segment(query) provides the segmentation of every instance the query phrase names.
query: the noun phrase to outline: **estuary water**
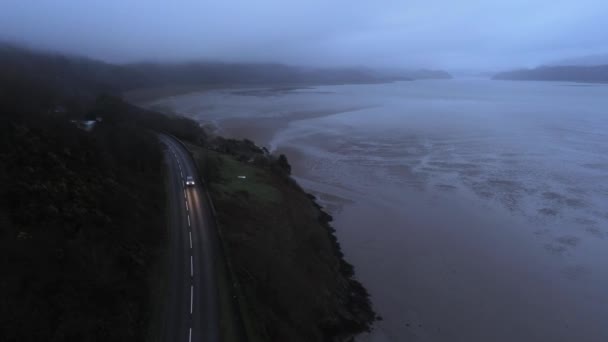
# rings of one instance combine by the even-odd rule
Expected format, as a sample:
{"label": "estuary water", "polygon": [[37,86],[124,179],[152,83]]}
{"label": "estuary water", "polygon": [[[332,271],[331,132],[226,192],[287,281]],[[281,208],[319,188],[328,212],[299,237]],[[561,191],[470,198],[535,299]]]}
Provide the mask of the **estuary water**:
{"label": "estuary water", "polygon": [[382,318],[371,333],[359,337],[359,341],[608,341],[608,134],[608,86],[549,82],[515,82],[469,79],[402,82],[388,84],[216,90],[171,97],[156,101],[152,106],[167,107],[211,125],[221,133],[235,137],[248,137],[278,153],[286,153],[293,167],[294,177],[326,206],[335,218],[334,225],[348,261],[355,265],[357,276],[370,292],[374,307]]}

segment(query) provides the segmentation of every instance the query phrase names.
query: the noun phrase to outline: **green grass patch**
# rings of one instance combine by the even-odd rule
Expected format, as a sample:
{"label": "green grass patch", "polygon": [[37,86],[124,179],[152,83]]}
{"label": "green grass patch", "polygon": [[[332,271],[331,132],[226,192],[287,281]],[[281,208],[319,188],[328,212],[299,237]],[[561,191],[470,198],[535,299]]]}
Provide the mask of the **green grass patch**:
{"label": "green grass patch", "polygon": [[281,192],[270,184],[268,177],[265,172],[246,163],[238,161],[230,156],[223,155],[219,155],[220,160],[219,167],[219,171],[221,176],[221,180],[218,184],[214,184],[215,190],[227,196],[233,196],[239,193],[247,193],[251,200],[255,200],[264,203],[281,203]]}
{"label": "green grass patch", "polygon": [[227,199],[245,196],[248,201],[254,201],[264,204],[276,204],[281,203],[282,199],[281,193],[276,187],[272,185],[271,177],[266,170],[254,166],[247,162],[238,161],[235,157],[198,147],[194,145],[186,144],[193,154],[200,170],[202,170],[204,177],[212,188],[212,192],[220,196],[221,199]]}

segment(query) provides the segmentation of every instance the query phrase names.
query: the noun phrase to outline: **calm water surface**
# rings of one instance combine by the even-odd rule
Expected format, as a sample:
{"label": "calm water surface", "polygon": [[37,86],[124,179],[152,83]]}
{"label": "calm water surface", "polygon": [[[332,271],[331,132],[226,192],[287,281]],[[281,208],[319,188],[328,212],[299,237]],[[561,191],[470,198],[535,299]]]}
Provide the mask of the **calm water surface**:
{"label": "calm water surface", "polygon": [[[318,195],[335,216],[334,224],[347,257],[355,266],[359,279],[369,288],[375,308],[383,318],[371,334],[359,337],[361,341],[608,341],[608,126],[608,86],[538,82],[506,82],[478,80],[408,82],[376,85],[323,86],[307,89],[274,91],[260,90],[218,91],[168,98],[157,103],[221,126],[229,118],[249,119],[252,128],[271,132],[257,137],[260,143],[292,156],[295,176],[306,188]],[[283,123],[272,129],[272,117]],[[251,135],[240,131],[233,135]]]}

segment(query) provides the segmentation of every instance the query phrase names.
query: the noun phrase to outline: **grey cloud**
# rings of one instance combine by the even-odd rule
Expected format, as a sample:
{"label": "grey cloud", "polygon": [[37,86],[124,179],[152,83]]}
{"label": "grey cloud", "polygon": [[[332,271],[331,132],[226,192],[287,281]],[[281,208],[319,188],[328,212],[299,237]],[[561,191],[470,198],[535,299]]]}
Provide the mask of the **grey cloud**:
{"label": "grey cloud", "polygon": [[19,0],[4,0],[0,5],[0,38],[27,43],[31,45],[82,54],[111,61],[213,59],[236,61],[269,61],[296,64],[326,65],[415,66],[446,68],[500,68],[533,65],[552,60],[580,55],[608,52],[607,31],[608,3],[604,0],[582,0],[576,1],[542,0],[482,1],[478,0],[374,1],[313,0],[303,1],[256,0],[218,1],[192,0]]}

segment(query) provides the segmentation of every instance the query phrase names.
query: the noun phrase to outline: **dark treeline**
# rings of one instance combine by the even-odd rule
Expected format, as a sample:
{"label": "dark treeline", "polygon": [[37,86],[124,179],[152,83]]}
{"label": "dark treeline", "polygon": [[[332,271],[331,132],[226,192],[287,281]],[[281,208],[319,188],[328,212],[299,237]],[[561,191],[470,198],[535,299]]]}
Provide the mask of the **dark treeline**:
{"label": "dark treeline", "polygon": [[124,91],[144,87],[153,87],[171,85],[235,85],[318,84],[369,83],[432,78],[451,78],[446,72],[427,70],[376,70],[365,68],[308,68],[269,63],[234,63],[212,62],[162,63],[138,63],[119,65],[110,64],[86,58],[31,50],[13,45],[0,43],[0,73],[5,77],[25,73],[37,81],[52,84],[55,91],[68,95],[81,97],[102,92],[107,93],[118,94]]}
{"label": "dark treeline", "polygon": [[214,85],[249,84],[253,85],[294,84],[316,84],[349,83],[383,82],[401,80],[410,80],[406,77],[395,75],[382,75],[371,70],[354,68],[315,69],[294,67],[280,64],[258,64],[207,62],[192,62],[194,63],[162,64],[144,63],[128,65],[129,70],[136,70],[151,80],[150,84],[166,85],[171,84],[201,84]]}
{"label": "dark treeline", "polygon": [[493,79],[500,80],[527,80],[550,81],[565,81],[578,82],[601,83],[608,83],[608,65],[599,65],[597,66],[544,66],[533,69],[526,69],[511,71],[500,73],[494,76]]}
{"label": "dark treeline", "polygon": [[60,55],[61,54],[39,52],[13,45],[0,43],[0,75],[2,84],[21,82],[27,82],[31,85],[45,86],[56,95],[75,97],[80,98],[85,97],[89,99],[99,93],[111,93],[118,94],[121,90],[129,89],[144,85],[144,80],[133,71],[121,66],[117,66],[81,57]]}

